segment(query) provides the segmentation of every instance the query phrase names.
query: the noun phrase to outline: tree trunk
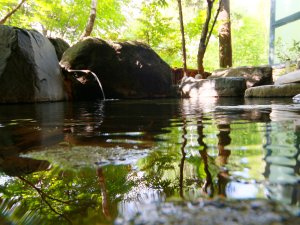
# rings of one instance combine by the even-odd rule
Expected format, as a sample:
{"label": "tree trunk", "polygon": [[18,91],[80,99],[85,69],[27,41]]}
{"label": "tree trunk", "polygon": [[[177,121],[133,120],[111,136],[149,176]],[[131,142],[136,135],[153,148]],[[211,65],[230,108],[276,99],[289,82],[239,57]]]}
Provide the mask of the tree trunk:
{"label": "tree trunk", "polygon": [[177,0],[178,2],[179,14],[180,26],[182,42],[182,48],[183,64],[183,68],[184,76],[188,75],[187,74],[187,70],[186,53],[185,34],[184,29],[183,18],[182,7],[181,0]]}
{"label": "tree trunk", "polygon": [[232,55],[231,36],[231,32],[230,11],[230,0],[222,0],[221,5],[220,17],[219,18],[221,22],[221,24],[219,30],[219,63],[221,68],[225,68],[233,66],[232,65]]}
{"label": "tree trunk", "polygon": [[214,0],[207,0],[207,4],[206,19],[202,29],[199,46],[198,49],[197,59],[198,69],[199,74],[204,74],[204,69],[203,62],[204,56],[206,49],[207,46],[206,45],[208,33],[209,25],[211,17],[213,4]]}
{"label": "tree trunk", "polygon": [[8,19],[26,2],[26,0],[23,0],[14,8],[5,16],[0,20],[0,25],[3,25],[7,20]]}
{"label": "tree trunk", "polygon": [[80,38],[80,39],[84,39],[83,38],[91,35],[94,25],[96,17],[97,1],[98,0],[92,0],[91,3],[91,9],[89,18],[85,29],[83,33]]}

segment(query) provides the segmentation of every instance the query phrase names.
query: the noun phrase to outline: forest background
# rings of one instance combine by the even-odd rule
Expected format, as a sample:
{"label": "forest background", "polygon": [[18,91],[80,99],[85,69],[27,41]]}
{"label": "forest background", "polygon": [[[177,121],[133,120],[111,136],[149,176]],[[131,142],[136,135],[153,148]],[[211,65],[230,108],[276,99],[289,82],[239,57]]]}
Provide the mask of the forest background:
{"label": "forest background", "polygon": [[[136,40],[149,44],[171,67],[182,67],[181,39],[177,0],[99,0],[97,6],[97,15],[92,36],[108,40],[119,41]],[[49,37],[60,37],[72,45],[78,41],[84,30],[90,14],[91,0],[24,0],[22,5],[4,24],[24,28],[35,29]],[[261,0],[246,1],[242,0],[230,0],[231,12],[231,26],[233,66],[250,66],[268,64],[269,22],[269,16],[270,10],[269,1]],[[184,21],[188,68],[197,68],[197,53],[202,27],[206,18],[206,0],[182,0],[182,8]],[[218,21],[212,33],[205,55],[204,62],[206,71],[212,71],[219,68]],[[0,0],[0,18],[2,18],[22,1],[12,0]],[[213,11],[213,16],[218,8],[216,2]]]}

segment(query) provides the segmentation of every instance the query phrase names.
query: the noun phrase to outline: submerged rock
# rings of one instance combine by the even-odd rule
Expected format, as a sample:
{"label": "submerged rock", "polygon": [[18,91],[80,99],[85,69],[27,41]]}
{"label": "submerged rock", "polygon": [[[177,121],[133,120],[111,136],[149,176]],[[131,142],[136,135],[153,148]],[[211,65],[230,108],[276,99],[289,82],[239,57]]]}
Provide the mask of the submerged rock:
{"label": "submerged rock", "polygon": [[[103,40],[95,38],[87,38],[68,49],[63,55],[60,65],[67,70],[88,70],[96,73],[103,86],[104,92],[107,98],[137,98],[160,97],[169,97],[172,93],[172,75],[171,68],[147,45],[137,42],[107,42]],[[86,80],[93,79],[93,77],[89,75],[77,73],[78,78],[84,85],[77,82],[73,84],[73,89],[75,98],[101,97],[98,85],[95,81],[91,82]]]}
{"label": "submerged rock", "polygon": [[213,72],[210,78],[231,77],[243,77],[246,81],[247,88],[252,87],[264,85],[269,85],[273,84],[272,70],[271,66],[265,65],[267,66],[249,66],[232,68],[222,69],[217,70]]}
{"label": "submerged rock", "polygon": [[93,166],[98,168],[103,166],[110,165],[124,165],[136,163],[140,159],[145,157],[149,153],[149,149],[127,148],[118,147],[110,148],[87,146],[79,146],[69,147],[65,147],[49,148],[45,151],[25,153],[25,157],[31,157],[37,159],[47,159],[54,164],[58,164],[60,167],[64,167],[70,169],[72,168],[89,167]]}
{"label": "submerged rock", "polygon": [[50,166],[49,162],[45,160],[38,160],[29,158],[13,156],[9,156],[11,157],[1,157],[0,160],[0,171],[2,171],[6,174],[10,176],[20,176],[33,173],[34,172],[47,170]]}
{"label": "submerged rock", "polygon": [[185,97],[199,98],[202,97],[232,97],[243,96],[246,89],[246,84],[244,78],[237,78],[231,77],[227,78],[205,79],[195,79],[191,77],[184,77],[180,85],[180,91],[182,96]]}
{"label": "submerged rock", "polygon": [[201,200],[203,201],[191,202],[185,201],[158,203],[160,202],[144,203],[136,203],[138,204],[133,210],[132,206],[129,211],[124,207],[123,211],[119,212],[119,215],[115,222],[116,225],[143,224],[154,225],[158,224],[187,225],[199,224],[220,225],[256,225],[260,224],[269,225],[295,225],[300,223],[300,217],[294,216],[289,212],[280,204],[273,201],[261,200],[236,201],[216,200]]}
{"label": "submerged rock", "polygon": [[33,30],[28,30],[1,25],[0,26],[0,103],[30,102],[53,101],[65,100],[65,94],[63,84],[63,80],[54,47],[48,39],[38,32]]}

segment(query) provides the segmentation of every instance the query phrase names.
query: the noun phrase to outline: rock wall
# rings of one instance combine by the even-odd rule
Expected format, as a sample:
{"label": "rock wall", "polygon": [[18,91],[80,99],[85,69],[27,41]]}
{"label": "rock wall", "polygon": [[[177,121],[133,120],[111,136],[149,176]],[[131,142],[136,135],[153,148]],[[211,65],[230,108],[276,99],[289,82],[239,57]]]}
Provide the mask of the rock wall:
{"label": "rock wall", "polygon": [[54,47],[48,39],[38,32],[33,30],[28,30],[1,25],[0,28],[0,103],[38,102],[49,101],[60,101],[65,99],[66,94],[64,90],[63,81],[60,68]]}

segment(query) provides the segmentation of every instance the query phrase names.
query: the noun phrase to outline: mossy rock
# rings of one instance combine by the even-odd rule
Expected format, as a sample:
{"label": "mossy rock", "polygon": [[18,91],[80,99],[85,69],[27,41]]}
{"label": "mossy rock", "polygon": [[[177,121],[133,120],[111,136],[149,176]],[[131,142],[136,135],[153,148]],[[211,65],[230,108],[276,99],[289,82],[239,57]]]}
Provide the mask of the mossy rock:
{"label": "mossy rock", "polygon": [[[79,42],[67,50],[60,61],[60,65],[67,70],[89,70],[95,73],[98,77],[103,87],[106,97],[111,98],[140,98],[167,97],[171,95],[172,91],[172,75],[170,66],[166,63],[148,46],[142,43],[136,42],[109,42],[95,38],[88,38]],[[99,97],[99,88],[92,76],[84,74],[80,74],[85,76],[88,81],[84,85],[74,82],[73,90],[76,98]]]}

